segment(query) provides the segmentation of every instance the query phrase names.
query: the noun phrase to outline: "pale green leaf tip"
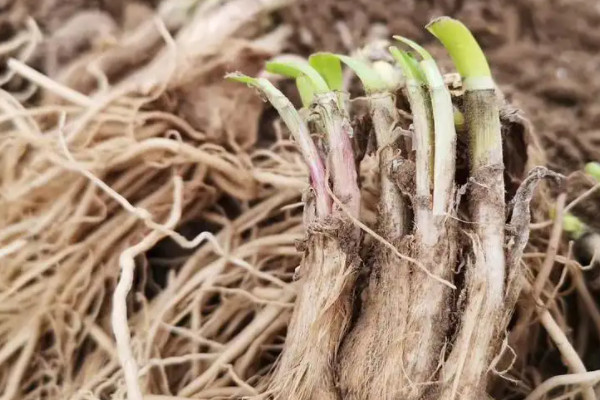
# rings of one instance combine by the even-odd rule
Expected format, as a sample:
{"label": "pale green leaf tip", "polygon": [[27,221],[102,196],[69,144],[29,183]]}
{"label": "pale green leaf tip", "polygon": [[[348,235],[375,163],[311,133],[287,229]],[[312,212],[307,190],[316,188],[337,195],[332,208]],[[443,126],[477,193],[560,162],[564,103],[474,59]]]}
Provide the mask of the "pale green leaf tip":
{"label": "pale green leaf tip", "polygon": [[285,76],[291,78],[297,78],[300,76],[305,75],[313,87],[315,93],[325,93],[330,91],[328,85],[320,74],[311,66],[306,62],[284,61],[270,61],[266,63],[265,68],[268,72]]}
{"label": "pale green leaf tip", "polygon": [[421,84],[425,84],[425,78],[417,62],[406,52],[401,50],[394,46],[390,46],[389,50],[393,57],[399,64],[407,80],[412,80]]}
{"label": "pale green leaf tip", "polygon": [[314,91],[311,84],[306,76],[299,76],[296,80],[296,85],[301,98],[302,103],[305,108],[309,107],[313,103],[314,97]]}
{"label": "pale green leaf tip", "polygon": [[296,63],[291,62],[269,61],[265,65],[265,70],[274,74],[282,75],[291,78],[296,78],[302,74]]}
{"label": "pale green leaf tip", "polygon": [[455,19],[448,17],[440,17],[431,21],[425,28],[440,40],[451,56],[458,71],[463,78],[482,77],[491,77],[491,72],[486,58],[478,43],[468,28],[461,22]]}
{"label": "pale green leaf tip", "polygon": [[414,64],[419,65],[419,69],[424,77],[424,80],[430,88],[438,88],[445,86],[443,82],[443,78],[435,60],[430,54],[429,52],[412,40],[399,36],[394,36],[394,38],[410,47],[423,58],[421,62],[412,62],[417,60],[407,54],[408,60]]}
{"label": "pale green leaf tip", "polygon": [[463,129],[465,126],[465,118],[463,113],[455,106],[453,106],[454,126],[458,129]]}
{"label": "pale green leaf tip", "polygon": [[345,55],[330,53],[326,53],[337,58],[353,71],[360,79],[367,93],[381,92],[387,90],[388,86],[382,78],[372,66],[365,62]]}
{"label": "pale green leaf tip", "polygon": [[225,75],[225,79],[242,83],[250,84],[252,85],[256,83],[257,79],[246,75],[239,72],[231,72],[233,73],[228,73]]}
{"label": "pale green leaf tip", "polygon": [[394,35],[393,38],[405,44],[410,47],[420,55],[424,60],[433,59],[433,58],[429,52],[424,48],[414,41],[399,35]]}
{"label": "pale green leaf tip", "polygon": [[590,162],[585,165],[585,172],[596,180],[600,182],[600,163],[596,162]]}
{"label": "pale green leaf tip", "polygon": [[225,78],[229,80],[245,84],[258,89],[262,92],[267,93],[279,95],[283,95],[270,81],[264,78],[257,78],[249,76],[239,72],[225,74]]}
{"label": "pale green leaf tip", "polygon": [[343,88],[343,79],[341,63],[339,59],[330,53],[320,52],[312,54],[309,58],[309,63],[324,79],[331,90],[336,91],[341,91]]}

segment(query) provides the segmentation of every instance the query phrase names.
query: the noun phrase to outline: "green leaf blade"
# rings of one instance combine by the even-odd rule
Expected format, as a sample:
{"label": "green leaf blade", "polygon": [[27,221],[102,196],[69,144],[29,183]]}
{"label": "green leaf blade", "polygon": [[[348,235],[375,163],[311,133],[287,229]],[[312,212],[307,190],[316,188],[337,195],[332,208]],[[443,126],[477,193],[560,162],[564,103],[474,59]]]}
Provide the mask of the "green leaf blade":
{"label": "green leaf blade", "polygon": [[326,53],[337,58],[354,72],[360,79],[367,93],[383,92],[388,90],[388,86],[378,73],[368,64],[366,62],[347,56],[338,54]]}
{"label": "green leaf blade", "polygon": [[[407,38],[401,36],[395,35],[394,38],[410,47],[418,54],[422,57],[422,61],[419,64],[427,83],[430,88],[438,88],[445,87],[443,77],[434,59],[427,50],[415,42]],[[408,59],[407,62],[411,62]]]}
{"label": "green leaf blade", "polygon": [[317,199],[317,211],[320,216],[327,216],[331,210],[330,199],[326,189],[327,182],[325,178],[325,168],[315,144],[312,139],[308,128],[306,124],[292,104],[271,82],[264,78],[253,78],[237,72],[228,74],[224,78],[234,81],[246,84],[256,88],[262,93],[277,111],[297,143],[302,154],[309,168],[313,187],[315,191]]}
{"label": "green leaf blade", "polygon": [[303,75],[296,78],[296,85],[302,101],[303,107],[308,108],[313,103],[315,95],[313,87],[310,81],[306,76]]}
{"label": "green leaf blade", "polygon": [[433,58],[429,52],[424,48],[414,41],[402,36],[398,35],[394,35],[393,38],[403,43],[411,48],[423,58],[423,60],[433,59]]}
{"label": "green leaf blade", "polygon": [[440,17],[430,22],[426,27],[434,36],[440,40],[449,53],[458,71],[463,78],[472,78],[491,77],[491,72],[486,58],[478,43],[469,29],[460,21],[447,17]]}
{"label": "green leaf blade", "polygon": [[330,91],[330,90],[326,82],[319,72],[307,63],[295,61],[271,61],[266,63],[266,70],[272,73],[281,75],[292,78],[297,78],[303,75],[307,77],[312,86],[315,93],[325,93]]}
{"label": "green leaf blade", "polygon": [[421,84],[425,84],[425,78],[421,69],[418,64],[414,62],[414,59],[410,57],[407,53],[401,50],[394,46],[390,46],[389,49],[390,53],[400,66],[407,80],[407,81],[416,83]]}
{"label": "green leaf blade", "polygon": [[309,63],[324,79],[331,90],[336,91],[343,91],[343,79],[341,62],[338,58],[329,53],[315,53],[309,57]]}

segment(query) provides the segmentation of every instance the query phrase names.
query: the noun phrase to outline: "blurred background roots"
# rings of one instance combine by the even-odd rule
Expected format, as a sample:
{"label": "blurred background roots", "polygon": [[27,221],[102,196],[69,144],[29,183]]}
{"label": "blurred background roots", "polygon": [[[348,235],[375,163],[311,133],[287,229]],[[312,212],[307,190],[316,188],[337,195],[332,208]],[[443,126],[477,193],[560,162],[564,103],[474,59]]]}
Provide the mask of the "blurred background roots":
{"label": "blurred background roots", "polygon": [[[327,39],[319,18],[310,16],[308,1],[270,0],[57,1],[0,1],[0,128],[0,399],[124,399],[127,373],[120,366],[119,357],[134,357],[144,399],[162,400],[186,398],[225,399],[263,394],[283,343],[295,296],[293,277],[301,255],[295,245],[304,238],[301,197],[307,181],[307,169],[279,120],[250,89],[221,79],[226,72],[238,70],[256,76],[267,59],[282,52],[350,51],[388,35],[373,5],[365,11],[366,20],[340,19],[327,27],[338,40]],[[563,188],[547,186],[538,192],[531,210],[536,223],[524,259],[530,282],[545,276],[533,289],[589,370],[600,368],[600,319],[594,286],[588,284],[595,270],[583,271],[563,234],[548,220],[548,210],[565,208],[594,184],[580,173],[573,171]],[[491,389],[495,399],[522,399],[546,379],[569,372],[538,314],[531,312],[531,294],[524,293],[503,349]],[[484,43],[492,47],[490,60],[508,96],[536,109],[532,121],[545,129],[529,166],[547,162],[543,154],[570,154],[564,161],[551,160],[550,165],[568,174],[599,153],[598,136],[591,131],[566,145],[553,121],[538,124],[539,105],[557,108],[561,101],[580,107],[582,115],[596,115],[575,81],[528,101],[501,62],[500,47],[492,40],[498,33],[493,22]],[[476,2],[464,5],[438,1],[428,13],[453,13],[475,28],[481,19],[518,18]],[[376,214],[376,163],[367,157],[362,163],[363,221],[372,227]],[[586,217],[598,211],[592,195],[569,208]],[[575,398],[581,387],[561,384],[547,398]],[[402,19],[414,11],[416,25],[432,16],[407,3]],[[131,290],[116,290],[121,272],[131,279]],[[347,14],[347,1],[339,1],[338,19]],[[391,33],[419,36],[407,26]],[[535,0],[521,6],[533,13]],[[325,1],[319,6],[322,12],[334,3]]]}

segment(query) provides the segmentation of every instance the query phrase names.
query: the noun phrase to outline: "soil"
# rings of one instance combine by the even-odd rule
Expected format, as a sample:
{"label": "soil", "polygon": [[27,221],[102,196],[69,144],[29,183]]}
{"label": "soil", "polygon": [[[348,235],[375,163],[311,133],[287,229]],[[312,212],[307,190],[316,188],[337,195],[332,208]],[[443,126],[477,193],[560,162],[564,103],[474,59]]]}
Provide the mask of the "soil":
{"label": "soil", "polygon": [[322,50],[346,52],[366,43],[374,35],[398,34],[417,40],[440,57],[440,64],[449,72],[448,58],[432,36],[423,27],[433,16],[448,15],[460,19],[470,28],[482,45],[489,59],[496,81],[512,104],[523,110],[532,123],[546,151],[549,167],[564,174],[581,168],[585,162],[600,159],[600,107],[594,94],[600,92],[600,31],[596,28],[600,22],[600,6],[591,0],[517,0],[511,1],[491,0],[297,0],[296,4],[281,14],[284,21],[293,25],[297,33],[289,50],[306,54]]}

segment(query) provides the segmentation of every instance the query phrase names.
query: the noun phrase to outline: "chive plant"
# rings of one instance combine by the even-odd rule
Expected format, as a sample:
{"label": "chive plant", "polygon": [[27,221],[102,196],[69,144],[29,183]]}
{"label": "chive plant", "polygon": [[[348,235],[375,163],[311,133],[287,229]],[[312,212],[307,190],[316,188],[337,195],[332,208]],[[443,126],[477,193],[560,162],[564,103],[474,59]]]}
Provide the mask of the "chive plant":
{"label": "chive plant", "polygon": [[454,113],[450,94],[434,59],[425,49],[413,41],[401,36],[394,36],[394,38],[406,44],[416,51],[422,58],[420,66],[429,90],[435,135],[434,134],[433,191],[433,203],[432,207],[434,216],[441,216],[446,214],[451,203],[452,191],[454,184],[456,133],[454,123]]}
{"label": "chive plant", "polygon": [[[413,55],[392,46],[390,52],[403,71],[406,78],[406,91],[413,117],[413,136],[415,152],[416,175],[415,196],[413,201],[415,213],[415,245],[417,257],[429,271],[444,279],[452,281],[452,270],[447,266],[455,264],[457,232],[454,203],[456,156],[456,132],[454,124],[454,110],[450,95],[435,61],[425,49],[409,39],[395,35],[395,38],[412,49],[421,60],[417,60]],[[437,358],[444,346],[444,334],[450,323],[447,306],[451,292],[448,287],[415,275],[411,280],[410,289],[411,304],[407,311],[407,323],[403,367],[409,377],[403,388],[397,388],[396,393],[398,398],[421,398],[429,389],[422,385],[412,385],[411,382],[429,381],[437,364]]]}
{"label": "chive plant", "polygon": [[[360,195],[351,138],[353,133],[349,118],[338,93],[330,88],[323,75],[334,85],[338,85],[342,81],[336,77],[338,69],[332,63],[317,57],[312,59],[315,65],[322,68],[323,77],[310,63],[292,62],[283,62],[273,61],[266,64],[267,71],[296,79],[301,76],[306,76],[312,85],[314,93],[312,101],[314,111],[317,115],[320,126],[325,132],[327,139],[328,160],[327,164],[331,177],[333,194],[340,200],[353,217],[357,217],[360,209]],[[341,68],[339,73],[341,77]]]}
{"label": "chive plant", "polygon": [[[364,260],[370,273],[364,291],[361,295],[364,299],[351,332],[346,335],[340,350],[337,374],[342,399],[379,398],[381,388],[391,394],[397,392],[388,385],[380,384],[379,380],[385,376],[385,370],[396,376],[397,369],[389,366],[398,366],[397,352],[390,351],[403,337],[406,312],[409,302],[410,268],[405,267],[406,261],[400,259],[382,242],[378,240]],[[406,199],[394,176],[399,173],[392,167],[396,163],[408,162],[409,151],[399,138],[397,128],[399,116],[395,104],[396,74],[392,65],[383,61],[372,63],[342,55],[328,55],[339,60],[354,72],[361,82],[365,92],[377,148],[375,154],[379,167],[379,193],[377,231],[380,239],[399,247],[404,237],[412,228],[409,203]]]}
{"label": "chive plant", "polygon": [[415,158],[415,196],[415,223],[419,231],[423,233],[426,242],[433,243],[435,236],[432,224],[430,211],[432,200],[434,152],[433,150],[434,136],[433,124],[429,93],[427,89],[425,77],[416,60],[407,53],[393,46],[388,49],[401,68],[405,78],[405,86],[413,117]]}
{"label": "chive plant", "polygon": [[461,22],[447,17],[433,20],[426,28],[437,37],[447,49],[463,79],[464,95],[464,105],[466,112],[466,122],[470,138],[470,150],[471,174],[473,181],[471,197],[475,221],[479,231],[485,258],[485,272],[492,291],[489,295],[499,302],[503,290],[504,272],[504,254],[503,250],[505,213],[502,142],[499,112],[499,103],[496,93],[496,88],[485,56],[471,33]]}
{"label": "chive plant", "polygon": [[[317,219],[304,218],[308,223],[304,255],[297,275],[301,285],[288,331],[285,348],[270,386],[276,399],[314,399],[337,400],[334,372],[331,366],[335,363],[337,350],[350,321],[352,293],[358,261],[358,248],[360,232],[346,219],[359,217],[360,197],[353,149],[351,140],[353,132],[341,92],[341,68],[338,59],[316,55],[307,62],[273,60],[266,65],[267,71],[295,79],[303,104],[312,123],[307,124],[287,99],[265,80],[233,75],[232,78],[259,88],[278,111],[297,143],[309,167],[317,208]],[[317,144],[313,141],[311,133],[326,139]],[[304,209],[307,216],[312,215],[309,203]],[[325,163],[321,162],[320,154],[324,154]]]}
{"label": "chive plant", "polygon": [[[305,204],[308,225],[303,257],[299,268],[297,297],[285,345],[270,387],[273,398],[291,400],[457,399],[484,399],[486,376],[507,323],[506,292],[504,169],[498,95],[487,61],[472,34],[459,21],[440,17],[426,27],[446,47],[463,81],[462,110],[452,103],[450,92],[433,57],[420,44],[396,35],[395,39],[409,49],[389,48],[394,65],[382,60],[374,62],[332,53],[315,53],[305,61],[274,60],[266,64],[267,71],[294,79],[304,107],[301,114],[269,81],[231,73],[230,78],[258,88],[280,113],[309,168],[314,201]],[[343,91],[342,66],[352,69],[363,85],[376,142],[379,179],[378,219],[375,231],[360,222],[360,188],[351,137],[370,133],[353,131],[350,118],[354,110]],[[459,222],[455,201],[456,146],[457,128],[469,132],[469,173],[467,223]],[[412,129],[406,130],[396,106],[396,95],[407,96],[412,116]],[[375,239],[364,244],[357,225]],[[528,227],[529,210],[522,207],[522,226]],[[512,254],[508,265],[519,264],[521,251]],[[398,72],[403,74],[403,91],[398,91]],[[588,173],[595,174],[600,168],[589,166]],[[362,277],[360,286],[356,278],[359,269]],[[461,268],[461,279],[453,279]],[[451,320],[449,308],[456,310]]]}
{"label": "chive plant", "polygon": [[[405,234],[410,225],[407,219],[406,205],[403,197],[389,171],[397,150],[395,129],[398,118],[393,90],[396,85],[391,73],[381,74],[374,65],[370,65],[364,61],[338,54],[326,54],[322,57],[327,56],[339,60],[352,70],[359,78],[363,86],[368,102],[369,110],[378,150],[380,174],[380,191],[379,210],[383,216],[379,224],[379,232],[384,238],[389,239],[399,238]],[[378,68],[381,72],[388,65],[380,63]]]}
{"label": "chive plant", "polygon": [[472,34],[461,22],[447,17],[442,17],[431,22],[426,28],[441,41],[453,60],[463,82],[465,117],[469,136],[471,185],[469,198],[477,235],[473,243],[475,258],[473,268],[468,277],[467,288],[469,294],[455,353],[445,369],[445,379],[452,379],[453,385],[445,391],[444,398],[455,399],[459,392],[462,398],[481,398],[485,389],[485,372],[493,353],[498,348],[492,344],[498,341],[499,323],[503,309],[505,270],[504,239],[505,219],[504,169],[498,99],[495,85],[485,56]]}

